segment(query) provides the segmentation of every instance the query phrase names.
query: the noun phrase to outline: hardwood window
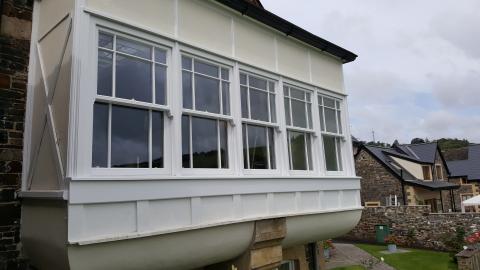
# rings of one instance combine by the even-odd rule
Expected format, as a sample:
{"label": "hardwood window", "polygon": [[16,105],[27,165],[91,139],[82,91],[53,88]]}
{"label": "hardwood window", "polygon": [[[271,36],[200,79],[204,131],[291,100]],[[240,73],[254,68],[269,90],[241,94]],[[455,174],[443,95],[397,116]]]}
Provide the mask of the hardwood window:
{"label": "hardwood window", "polygon": [[423,176],[424,180],[432,180],[431,167],[432,166],[426,165],[422,165]]}
{"label": "hardwood window", "polygon": [[320,124],[321,128],[323,145],[325,160],[325,166],[328,171],[343,171],[342,162],[342,148],[343,134],[341,116],[341,105],[339,100],[330,97],[319,95],[318,98]]}
{"label": "hardwood window", "polygon": [[275,134],[274,130],[276,121],[275,96],[275,83],[265,78],[241,71],[240,76],[241,106],[242,112],[242,129],[243,145],[244,169],[276,169],[275,146]]}
{"label": "hardwood window", "polygon": [[290,86],[284,86],[285,113],[287,129],[288,150],[289,156],[289,166],[291,170],[313,170],[312,157],[312,148],[311,138],[313,133],[312,114],[311,92],[309,91]]}
{"label": "hardwood window", "polygon": [[443,169],[442,165],[438,164],[435,165],[436,178],[439,180],[440,180],[444,179],[443,174]]}
{"label": "hardwood window", "polygon": [[164,112],[166,109],[167,49],[115,34],[101,31],[98,38],[97,85],[97,94],[94,107],[92,157],[92,167],[127,168],[164,168]]}
{"label": "hardwood window", "polygon": [[183,100],[182,133],[182,164],[183,168],[229,168],[228,155],[228,127],[226,115],[230,115],[230,105],[229,90],[230,86],[229,77],[229,69],[220,65],[191,56],[182,55],[182,82]]}

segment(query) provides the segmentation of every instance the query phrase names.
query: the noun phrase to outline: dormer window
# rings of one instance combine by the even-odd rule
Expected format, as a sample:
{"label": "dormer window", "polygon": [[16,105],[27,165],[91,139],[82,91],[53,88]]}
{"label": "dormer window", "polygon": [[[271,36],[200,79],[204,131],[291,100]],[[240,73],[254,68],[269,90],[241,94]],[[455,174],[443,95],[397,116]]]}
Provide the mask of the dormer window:
{"label": "dormer window", "polygon": [[436,164],[435,166],[436,178],[440,180],[441,180],[445,179],[443,177],[443,169],[441,165],[440,164]]}
{"label": "dormer window", "polygon": [[424,180],[432,180],[432,176],[430,166],[428,165],[422,165],[423,177]]}

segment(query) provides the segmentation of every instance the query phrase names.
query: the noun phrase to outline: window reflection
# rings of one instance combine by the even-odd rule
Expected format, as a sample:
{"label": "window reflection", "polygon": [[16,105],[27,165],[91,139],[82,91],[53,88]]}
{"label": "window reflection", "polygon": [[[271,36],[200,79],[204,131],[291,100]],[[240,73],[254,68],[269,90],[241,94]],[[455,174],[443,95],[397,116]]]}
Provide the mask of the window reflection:
{"label": "window reflection", "polygon": [[95,103],[94,106],[93,132],[92,158],[92,167],[108,167],[108,119],[109,109],[108,104],[99,103]]}
{"label": "window reflection", "polygon": [[152,102],[152,91],[151,64],[145,61],[124,56],[117,55],[116,62],[116,97],[146,102]]}

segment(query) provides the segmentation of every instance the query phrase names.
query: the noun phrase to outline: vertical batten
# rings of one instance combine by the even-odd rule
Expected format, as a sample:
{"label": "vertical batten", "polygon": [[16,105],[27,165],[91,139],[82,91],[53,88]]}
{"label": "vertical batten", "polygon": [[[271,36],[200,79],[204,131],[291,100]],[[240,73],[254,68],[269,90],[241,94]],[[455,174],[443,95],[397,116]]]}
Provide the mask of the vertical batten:
{"label": "vertical batten", "polygon": [[137,201],[136,204],[136,218],[137,232],[143,232],[151,230],[149,222],[150,217],[149,214],[150,213],[149,208],[149,201]]}

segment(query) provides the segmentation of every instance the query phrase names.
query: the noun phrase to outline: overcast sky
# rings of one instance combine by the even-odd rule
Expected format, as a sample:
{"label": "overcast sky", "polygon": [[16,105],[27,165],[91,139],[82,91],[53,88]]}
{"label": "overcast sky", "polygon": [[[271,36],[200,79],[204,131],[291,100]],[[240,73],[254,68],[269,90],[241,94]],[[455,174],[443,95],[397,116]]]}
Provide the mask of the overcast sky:
{"label": "overcast sky", "polygon": [[321,37],[345,48],[359,55],[356,61],[344,65],[346,90],[349,95],[349,105],[352,134],[362,140],[371,141],[373,129],[377,140],[391,143],[395,138],[402,143],[408,143],[414,137],[434,139],[444,137],[466,138],[471,141],[480,143],[480,0],[421,0],[386,1],[382,0],[343,0],[331,1],[309,0],[262,0],[264,7],[274,13]]}

